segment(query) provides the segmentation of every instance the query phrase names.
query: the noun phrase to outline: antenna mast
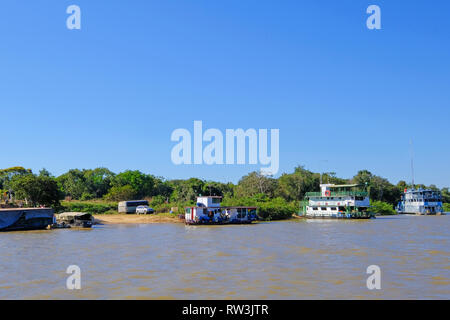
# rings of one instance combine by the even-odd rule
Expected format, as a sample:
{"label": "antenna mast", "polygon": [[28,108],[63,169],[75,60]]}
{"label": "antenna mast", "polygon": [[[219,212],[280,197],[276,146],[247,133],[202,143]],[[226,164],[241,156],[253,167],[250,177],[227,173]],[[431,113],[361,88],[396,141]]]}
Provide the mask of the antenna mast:
{"label": "antenna mast", "polygon": [[411,138],[410,142],[411,150],[410,149],[411,157],[411,167],[412,183],[412,188],[414,189],[415,184],[414,179],[414,168],[413,155],[414,157],[413,150],[413,142]]}

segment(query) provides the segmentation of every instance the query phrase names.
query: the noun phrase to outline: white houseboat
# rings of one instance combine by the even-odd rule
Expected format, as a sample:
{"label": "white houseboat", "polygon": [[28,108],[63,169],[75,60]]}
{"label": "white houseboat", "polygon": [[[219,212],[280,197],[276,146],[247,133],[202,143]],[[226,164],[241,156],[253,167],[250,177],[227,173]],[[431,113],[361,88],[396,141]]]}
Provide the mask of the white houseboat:
{"label": "white houseboat", "polygon": [[221,201],[222,197],[216,196],[198,196],[196,206],[188,207],[185,208],[185,223],[190,225],[207,224],[246,224],[251,223],[257,219],[256,207],[221,207]]}
{"label": "white houseboat", "polygon": [[368,192],[365,190],[365,186],[356,184],[348,185],[320,184],[321,192],[310,192],[306,193],[299,215],[308,218],[323,218],[358,219],[369,219],[375,217],[374,213],[370,212],[370,201]]}
{"label": "white houseboat", "polygon": [[423,189],[417,189],[414,188],[410,189],[405,189],[401,199],[396,208],[396,211],[400,214],[432,215],[442,215],[443,213],[442,197],[441,192],[437,190]]}

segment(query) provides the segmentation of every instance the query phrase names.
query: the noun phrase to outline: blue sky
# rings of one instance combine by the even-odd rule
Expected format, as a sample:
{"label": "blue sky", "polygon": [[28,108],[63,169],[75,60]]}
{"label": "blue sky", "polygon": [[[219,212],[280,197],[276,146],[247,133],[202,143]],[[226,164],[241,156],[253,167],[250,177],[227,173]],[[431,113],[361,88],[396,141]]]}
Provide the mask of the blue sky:
{"label": "blue sky", "polygon": [[[235,182],[243,175],[260,167],[248,165],[222,166],[193,165],[176,167],[169,156],[175,143],[169,140],[173,130],[183,127],[193,132],[193,120],[202,120],[205,129],[254,128],[280,129],[280,173],[292,171],[295,166],[302,165],[314,171],[335,171],[339,176],[352,177],[359,169],[367,169],[392,181],[410,180],[410,139],[414,141],[416,182],[450,187],[449,159],[450,78],[450,3],[446,1],[294,1],[236,0],[154,1],[48,0],[44,1],[4,0],[0,8],[0,101],[2,141],[0,168],[20,165],[38,171],[43,166],[57,176],[71,168],[107,167],[116,172],[133,168],[168,178],[196,177]],[[81,7],[82,30],[66,29],[66,8],[73,3]],[[382,30],[368,30],[366,8],[372,4],[380,5],[382,15]]]}

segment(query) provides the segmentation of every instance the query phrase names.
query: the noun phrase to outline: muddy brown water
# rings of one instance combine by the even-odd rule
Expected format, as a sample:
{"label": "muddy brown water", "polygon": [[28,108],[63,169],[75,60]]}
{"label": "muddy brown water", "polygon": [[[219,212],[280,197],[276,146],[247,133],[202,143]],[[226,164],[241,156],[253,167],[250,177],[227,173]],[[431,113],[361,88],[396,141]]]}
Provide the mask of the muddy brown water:
{"label": "muddy brown water", "polygon": [[[450,299],[450,253],[449,244],[450,216],[442,216],[397,216],[358,221],[306,220],[276,222],[237,226],[185,226],[181,224],[109,225],[97,226],[90,230],[63,229],[59,230],[0,233],[0,299],[301,299]],[[366,286],[366,270],[369,265],[378,265],[381,269],[381,290],[368,290]],[[78,265],[81,270],[81,290],[67,290],[66,285],[68,265]]]}

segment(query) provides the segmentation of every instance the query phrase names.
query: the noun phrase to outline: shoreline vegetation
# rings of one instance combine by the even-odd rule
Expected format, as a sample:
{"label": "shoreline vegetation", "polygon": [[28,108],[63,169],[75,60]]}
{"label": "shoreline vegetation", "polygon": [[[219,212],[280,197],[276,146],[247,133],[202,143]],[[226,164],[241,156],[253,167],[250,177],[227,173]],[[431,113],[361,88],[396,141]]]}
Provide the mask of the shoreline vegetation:
{"label": "shoreline vegetation", "polygon": [[[242,177],[237,184],[202,180],[197,178],[169,180],[135,170],[128,170],[117,174],[105,168],[87,169],[73,169],[56,177],[45,169],[36,174],[22,167],[14,167],[0,170],[0,207],[34,207],[45,206],[54,208],[56,212],[84,212],[93,214],[99,223],[143,223],[182,222],[178,216],[184,213],[184,207],[194,205],[198,195],[223,196],[222,206],[258,206],[258,218],[264,221],[291,219],[300,209],[300,204],[306,192],[313,192],[319,190],[320,180],[325,183],[344,184],[350,183],[367,184],[373,211],[381,215],[396,215],[394,208],[405,188],[412,187],[402,180],[395,185],[387,180],[366,170],[360,170],[352,178],[338,178],[334,172],[319,174],[299,166],[291,173],[285,173],[277,178],[262,175],[256,171]],[[155,215],[120,215],[117,211],[118,201],[145,199],[155,211]],[[450,198],[449,187],[441,190],[444,202],[444,211],[450,211]],[[435,185],[427,186],[418,184],[414,186],[439,190]]]}

